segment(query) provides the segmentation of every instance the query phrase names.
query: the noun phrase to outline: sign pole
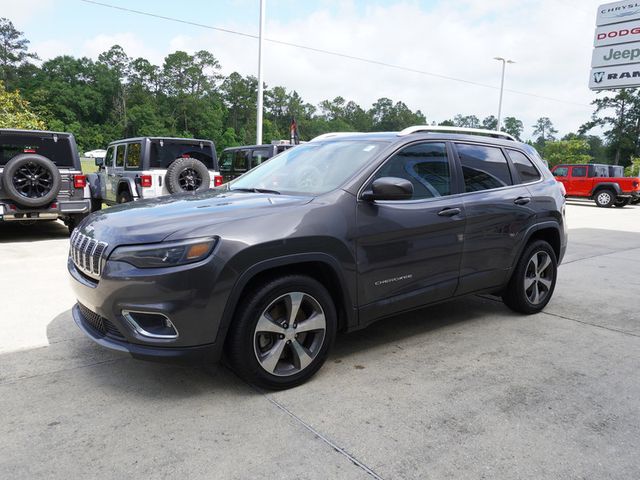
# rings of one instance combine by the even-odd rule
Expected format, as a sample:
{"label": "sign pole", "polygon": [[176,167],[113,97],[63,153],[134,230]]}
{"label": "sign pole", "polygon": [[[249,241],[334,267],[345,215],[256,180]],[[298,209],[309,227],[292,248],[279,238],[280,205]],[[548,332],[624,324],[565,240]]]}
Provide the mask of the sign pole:
{"label": "sign pole", "polygon": [[258,78],[257,101],[256,141],[256,145],[261,145],[263,142],[262,134],[263,124],[263,61],[262,55],[263,45],[263,35],[265,20],[265,16],[266,0],[260,0],[260,16],[259,37],[258,60]]}
{"label": "sign pole", "polygon": [[502,124],[501,119],[502,121],[502,106],[504,86],[505,75],[506,65],[508,62],[509,64],[516,63],[511,60],[507,60],[501,57],[494,57],[494,59],[502,62],[501,84],[500,87],[499,102],[497,120],[497,130],[500,131]]}

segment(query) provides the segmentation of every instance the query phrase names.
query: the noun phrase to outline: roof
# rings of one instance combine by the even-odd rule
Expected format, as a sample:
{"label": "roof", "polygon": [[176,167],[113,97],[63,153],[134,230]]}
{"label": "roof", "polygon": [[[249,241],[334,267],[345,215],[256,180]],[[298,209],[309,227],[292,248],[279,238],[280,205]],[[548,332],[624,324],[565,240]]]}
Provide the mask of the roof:
{"label": "roof", "polygon": [[287,146],[291,146],[293,145],[281,144],[283,145],[277,144],[261,144],[259,145],[255,144],[257,145],[252,145],[234,146],[225,148],[223,151],[234,150],[252,148],[267,148],[276,147]]}
{"label": "roof", "polygon": [[68,132],[63,132],[40,130],[16,129],[0,128],[0,134],[6,133],[27,135],[30,134],[42,134],[64,136],[73,136],[73,134]]}
{"label": "roof", "polygon": [[115,140],[109,143],[109,145],[120,143],[136,141],[140,141],[148,139],[151,140],[166,140],[170,141],[191,142],[195,143],[198,142],[202,142],[213,143],[213,140],[203,139],[188,138],[170,137],[130,137],[132,138],[121,139]]}

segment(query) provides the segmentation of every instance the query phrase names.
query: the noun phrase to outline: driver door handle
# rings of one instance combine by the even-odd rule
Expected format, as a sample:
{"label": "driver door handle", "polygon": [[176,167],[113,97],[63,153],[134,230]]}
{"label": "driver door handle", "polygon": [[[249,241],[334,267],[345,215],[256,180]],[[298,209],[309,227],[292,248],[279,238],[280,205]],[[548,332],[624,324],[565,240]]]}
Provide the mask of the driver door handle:
{"label": "driver door handle", "polygon": [[531,198],[527,197],[519,197],[513,201],[517,205],[525,205],[531,202]]}
{"label": "driver door handle", "polygon": [[451,217],[457,215],[461,213],[461,209],[459,208],[446,208],[438,212],[438,215],[444,217]]}

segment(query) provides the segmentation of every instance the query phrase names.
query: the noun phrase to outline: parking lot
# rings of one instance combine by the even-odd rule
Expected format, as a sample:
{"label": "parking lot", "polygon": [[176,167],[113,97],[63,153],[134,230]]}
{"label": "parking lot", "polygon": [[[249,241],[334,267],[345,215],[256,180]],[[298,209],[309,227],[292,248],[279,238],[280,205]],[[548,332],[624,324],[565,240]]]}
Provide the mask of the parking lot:
{"label": "parking lot", "polygon": [[632,479],[640,475],[640,207],[601,209],[588,202],[568,205],[569,248],[559,274],[555,295],[544,313],[529,317],[514,314],[493,297],[471,297],[382,321],[365,330],[339,337],[327,363],[309,383],[287,392],[261,392],[244,383],[224,367],[193,368],[142,362],[102,349],[83,336],[71,318],[72,295],[66,275],[67,230],[56,222],[27,227],[0,223],[0,473],[1,478],[220,478],[229,479],[260,478],[414,478],[491,479],[539,478]]}

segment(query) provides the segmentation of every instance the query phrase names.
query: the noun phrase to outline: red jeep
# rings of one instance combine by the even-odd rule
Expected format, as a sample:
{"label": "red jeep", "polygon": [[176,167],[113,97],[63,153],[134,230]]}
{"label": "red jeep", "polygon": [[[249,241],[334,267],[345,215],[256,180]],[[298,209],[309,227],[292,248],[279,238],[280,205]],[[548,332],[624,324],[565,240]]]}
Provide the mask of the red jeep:
{"label": "red jeep", "polygon": [[583,198],[593,199],[598,207],[606,207],[612,206],[623,207],[631,203],[640,203],[640,178],[613,176],[609,165],[586,164],[574,164],[572,165],[558,165],[552,168],[552,172],[557,181],[564,185],[566,192],[566,197]]}

